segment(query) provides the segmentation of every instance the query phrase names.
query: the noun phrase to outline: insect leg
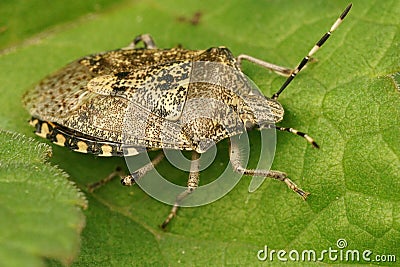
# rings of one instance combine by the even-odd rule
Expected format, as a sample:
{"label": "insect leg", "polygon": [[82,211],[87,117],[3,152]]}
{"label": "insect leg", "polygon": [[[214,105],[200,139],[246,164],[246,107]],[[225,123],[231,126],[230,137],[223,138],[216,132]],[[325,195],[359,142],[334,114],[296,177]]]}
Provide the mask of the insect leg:
{"label": "insect leg", "polygon": [[314,139],[309,136],[305,133],[301,132],[297,130],[296,129],[283,127],[275,126],[276,129],[282,131],[286,131],[295,134],[304,138],[314,147],[317,148],[319,148],[319,146],[314,140]]}
{"label": "insect leg", "polygon": [[147,173],[155,168],[155,166],[159,164],[164,157],[164,153],[160,152],[153,160],[139,169],[129,175],[126,176],[121,179],[121,184],[125,186],[132,186],[137,180],[141,178]]}
{"label": "insect leg", "polygon": [[171,210],[169,214],[161,226],[162,229],[165,229],[168,224],[176,215],[177,211],[179,207],[179,203],[186,197],[190,194],[198,187],[199,181],[199,155],[196,151],[192,153],[192,158],[189,177],[187,184],[187,189],[178,195],[176,199],[175,203]]}
{"label": "insect leg", "polygon": [[163,153],[160,153],[149,163],[134,172],[130,175],[126,176],[124,172],[122,171],[120,167],[117,167],[116,170],[103,179],[88,185],[87,187],[88,187],[89,192],[92,192],[97,189],[114,179],[114,178],[119,177],[121,178],[121,182],[123,185],[127,185],[129,186],[133,184],[134,184],[135,180],[139,179],[144,176],[147,172],[151,170],[163,159],[164,155]]}
{"label": "insect leg", "polygon": [[300,188],[293,182],[289,179],[286,173],[278,171],[270,170],[247,169],[242,166],[240,159],[240,150],[236,142],[231,141],[230,150],[230,160],[233,167],[235,171],[241,174],[246,175],[253,176],[266,177],[282,181],[292,190],[295,192],[305,200],[309,194],[309,193],[305,191]]}
{"label": "insect leg", "polygon": [[111,173],[106,177],[103,179],[93,183],[87,185],[89,192],[92,192],[97,189],[104,185],[112,180],[117,177],[121,177],[123,174],[123,172],[120,167],[117,167],[116,170]]}
{"label": "insect leg", "polygon": [[143,42],[145,48],[148,49],[155,49],[157,48],[153,39],[150,34],[143,34],[134,38],[134,40],[125,48],[123,49],[134,49],[136,48],[138,43]]}
{"label": "insect leg", "polygon": [[292,69],[276,65],[272,63],[267,62],[251,56],[243,54],[240,54],[236,59],[240,69],[242,60],[246,60],[253,63],[258,65],[262,67],[273,71],[280,75],[287,77],[289,77],[293,71]]}

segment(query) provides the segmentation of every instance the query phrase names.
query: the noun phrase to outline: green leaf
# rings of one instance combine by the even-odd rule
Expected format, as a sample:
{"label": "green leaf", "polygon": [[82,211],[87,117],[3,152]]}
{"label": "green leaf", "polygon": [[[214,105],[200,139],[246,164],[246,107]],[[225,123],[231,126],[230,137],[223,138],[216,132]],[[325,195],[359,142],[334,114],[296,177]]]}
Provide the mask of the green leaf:
{"label": "green leaf", "polygon": [[74,20],[79,21],[79,17],[88,13],[101,10],[105,8],[109,8],[118,1],[102,0],[90,0],[82,1],[74,0],[68,1],[68,3],[61,1],[43,1],[39,0],[27,1],[14,1],[4,0],[0,5],[0,48],[4,48],[14,43],[17,43],[42,32],[42,31],[60,24]]}
{"label": "green leaf", "polygon": [[[308,65],[284,92],[279,99],[285,109],[285,117],[281,125],[307,132],[322,148],[315,150],[303,140],[287,133],[277,133],[278,142],[273,168],[288,173],[293,181],[312,194],[305,203],[282,183],[268,180],[254,193],[248,193],[249,177],[245,176],[235,188],[223,198],[207,206],[180,209],[177,218],[169,225],[167,233],[157,227],[168,214],[170,207],[156,201],[136,187],[125,188],[115,181],[93,193],[86,193],[89,199],[89,208],[86,212],[87,227],[83,230],[81,251],[74,266],[101,265],[190,265],[258,265],[257,252],[267,245],[270,250],[314,250],[318,252],[331,248],[337,250],[336,240],[345,239],[348,245],[344,250],[371,250],[375,255],[395,255],[400,258],[400,143],[399,138],[400,98],[399,83],[400,4],[397,0],[379,1],[357,1],[344,22],[315,56],[317,61]],[[166,48],[180,44],[189,49],[204,49],[213,46],[226,46],[236,55],[243,53],[283,66],[295,66],[313,45],[321,37],[347,5],[347,1],[209,1],[193,2],[168,0],[164,1],[128,2],[106,9],[90,19],[71,17],[74,23],[57,25],[58,21],[54,21],[53,30],[44,30],[14,46],[8,46],[0,56],[0,119],[0,128],[30,135],[32,130],[26,122],[29,116],[20,103],[21,95],[42,78],[71,61],[84,55],[126,46],[137,34],[150,33],[159,47]],[[51,161],[67,172],[78,187],[86,192],[86,184],[105,177],[117,166],[124,166],[124,160],[116,158],[97,158],[68,151],[60,147],[53,147],[54,155]],[[267,96],[273,95],[285,79],[247,62],[243,64],[243,70]],[[219,153],[215,163],[201,174],[202,183],[208,183],[224,169],[228,160],[228,142],[221,142],[218,147]],[[180,171],[164,160],[157,169],[160,173],[184,185],[188,174]],[[250,136],[254,149],[248,166],[256,167],[259,135],[253,132]],[[332,260],[327,256],[322,260],[326,263],[373,264],[391,264],[391,262],[344,261]],[[199,11],[201,15],[197,24],[190,23]],[[264,263],[280,264],[275,254],[275,259]]]}
{"label": "green leaf", "polygon": [[88,204],[83,196],[71,182],[67,180],[68,176],[56,167],[51,165],[46,161],[51,153],[51,148],[47,145],[39,143],[31,138],[27,138],[21,135],[0,131],[0,184],[0,238],[0,266],[43,266],[43,258],[49,258],[56,259],[66,264],[71,262],[76,256],[79,251],[80,241],[80,233],[85,223],[80,207],[84,207]]}

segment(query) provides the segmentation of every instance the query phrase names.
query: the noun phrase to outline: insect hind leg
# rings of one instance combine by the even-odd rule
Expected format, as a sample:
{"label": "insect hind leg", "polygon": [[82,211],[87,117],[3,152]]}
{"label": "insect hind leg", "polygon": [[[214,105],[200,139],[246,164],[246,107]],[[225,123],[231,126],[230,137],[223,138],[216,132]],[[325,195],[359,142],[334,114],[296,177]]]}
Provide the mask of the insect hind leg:
{"label": "insect hind leg", "polygon": [[117,177],[120,177],[124,175],[123,173],[124,173],[120,167],[117,167],[115,170],[106,177],[105,178],[95,182],[88,185],[87,186],[89,192],[92,192],[106,184],[111,181]]}
{"label": "insect hind leg", "polygon": [[165,229],[166,227],[172,219],[176,216],[179,205],[181,201],[189,195],[198,187],[199,181],[199,155],[196,151],[192,153],[192,158],[189,177],[187,184],[187,189],[178,195],[176,198],[174,205],[171,210],[169,214],[161,226],[162,229]]}
{"label": "insect hind leg", "polygon": [[127,176],[125,174],[120,167],[117,167],[116,170],[103,179],[96,182],[92,183],[87,186],[89,191],[89,192],[93,192],[95,190],[99,188],[116,178],[119,177],[121,178],[121,183],[126,186],[130,186],[134,184],[137,180],[141,178],[147,173],[153,169],[164,157],[164,155],[162,152],[156,156],[153,160],[144,166]]}
{"label": "insect hind leg", "polygon": [[137,48],[137,44],[141,42],[143,42],[145,50],[146,49],[156,49],[157,47],[151,35],[149,34],[143,34],[134,38],[134,40],[125,48],[123,49],[133,49]]}
{"label": "insect hind leg", "polygon": [[121,179],[121,184],[125,186],[131,186],[136,183],[139,179],[146,175],[149,171],[153,170],[162,160],[164,157],[164,153],[160,152],[153,160],[134,172],[129,175],[122,178]]}

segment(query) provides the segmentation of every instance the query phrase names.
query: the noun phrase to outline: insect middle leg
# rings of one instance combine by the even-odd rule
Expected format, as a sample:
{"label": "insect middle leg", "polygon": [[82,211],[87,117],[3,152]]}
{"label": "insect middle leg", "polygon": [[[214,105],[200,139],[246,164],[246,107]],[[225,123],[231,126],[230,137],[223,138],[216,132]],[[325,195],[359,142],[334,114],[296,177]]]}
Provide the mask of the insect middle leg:
{"label": "insect middle leg", "polygon": [[253,176],[266,177],[279,180],[285,183],[292,190],[305,200],[310,193],[307,192],[298,187],[296,184],[289,179],[286,173],[278,171],[271,170],[267,170],[247,169],[242,166],[240,158],[241,158],[240,154],[240,150],[238,144],[232,139],[230,147],[230,160],[233,167],[235,171],[241,174],[246,175]]}
{"label": "insect middle leg", "polygon": [[199,155],[197,152],[193,152],[192,155],[192,159],[191,163],[190,172],[187,184],[187,189],[178,195],[176,198],[174,205],[171,210],[169,214],[161,226],[162,230],[163,228],[164,230],[169,223],[176,215],[180,202],[190,194],[198,187],[199,181]]}

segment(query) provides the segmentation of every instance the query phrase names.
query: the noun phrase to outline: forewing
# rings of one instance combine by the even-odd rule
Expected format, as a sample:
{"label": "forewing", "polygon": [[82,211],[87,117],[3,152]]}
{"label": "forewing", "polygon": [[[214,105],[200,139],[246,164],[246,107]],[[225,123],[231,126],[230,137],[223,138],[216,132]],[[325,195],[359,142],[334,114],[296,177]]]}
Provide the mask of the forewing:
{"label": "forewing", "polygon": [[37,85],[23,96],[23,103],[31,115],[41,119],[60,123],[72,113],[78,109],[81,105],[97,95],[87,90],[87,83],[95,76],[87,68],[76,61],[76,62],[71,63],[56,73],[44,79]]}
{"label": "forewing", "polygon": [[[181,118],[185,117],[184,121],[199,110],[204,109],[204,105],[187,107],[186,103],[190,85],[194,89],[201,83],[205,82],[212,85],[221,83],[230,88],[234,93],[240,91],[242,86],[237,86],[242,78],[241,73],[229,76],[221,65],[216,65],[212,68],[205,67],[197,62],[219,63],[238,70],[234,59],[229,50],[222,48],[214,48],[206,51],[196,51],[172,50],[158,51],[148,54],[146,50],[114,51],[86,57],[70,64],[56,73],[46,78],[38,85],[24,96],[23,100],[29,112],[34,116],[40,119],[57,123],[69,129],[97,139],[137,146],[158,148],[165,147],[180,149],[192,149],[192,144],[182,130],[188,122],[182,123]],[[216,132],[209,137],[217,141],[231,135],[223,132]],[[134,64],[151,57],[150,64]],[[198,133],[197,136],[208,136],[212,129],[204,133]],[[207,90],[213,91],[214,86],[207,86]],[[217,117],[212,111],[209,115],[213,118]],[[235,125],[239,122],[229,122],[228,125]],[[186,115],[182,115],[185,108]],[[225,114],[224,118],[229,117]]]}
{"label": "forewing", "polygon": [[184,108],[187,95],[192,67],[192,62],[188,61],[181,61],[177,62],[169,62],[151,66],[130,72],[119,73],[111,75],[104,75],[93,78],[88,84],[88,90],[97,94],[121,97],[131,102],[135,103],[143,109],[164,119],[171,121],[175,121],[179,119]]}

